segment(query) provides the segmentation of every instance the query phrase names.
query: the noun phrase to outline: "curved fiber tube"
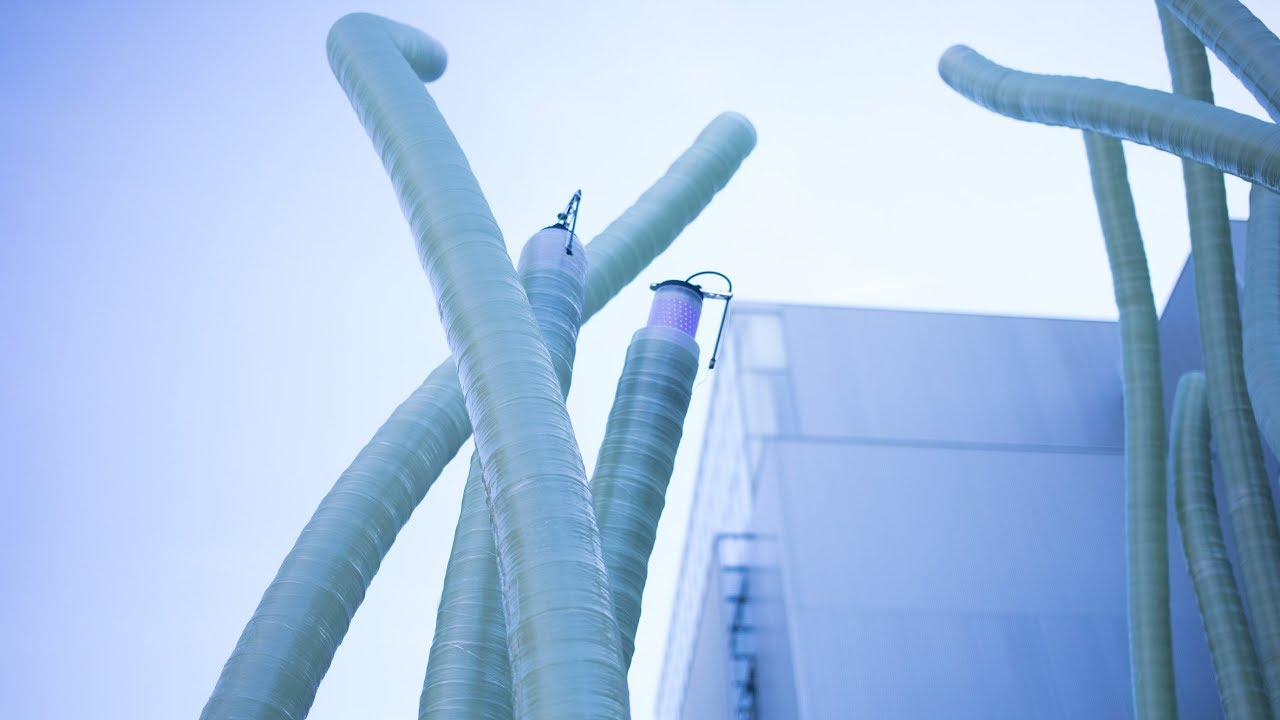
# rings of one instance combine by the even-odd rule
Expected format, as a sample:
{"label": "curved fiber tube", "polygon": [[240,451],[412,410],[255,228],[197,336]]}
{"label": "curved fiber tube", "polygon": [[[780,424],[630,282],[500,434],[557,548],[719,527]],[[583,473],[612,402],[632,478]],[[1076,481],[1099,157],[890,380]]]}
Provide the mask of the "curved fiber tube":
{"label": "curved fiber tube", "polygon": [[[1223,476],[1231,498],[1230,511],[1241,565],[1245,594],[1251,607],[1257,652],[1271,706],[1280,707],[1280,530],[1277,526],[1269,482],[1266,475],[1261,442],[1248,391],[1244,366],[1241,316],[1223,174],[1208,166],[1183,158],[1182,165],[1185,186],[1200,333],[1213,434],[1217,440]],[[1210,70],[1204,46],[1178,19],[1160,5],[1160,20],[1175,94],[1211,104],[1213,100]]]}
{"label": "curved fiber tube", "polygon": [[[399,531],[442,470],[471,433],[455,364],[447,358],[389,418],[330,490],[288,554],[237,643],[202,714],[202,718],[251,718],[299,720],[308,713],[318,687],[373,577]],[[755,131],[742,116],[729,112],[717,117],[663,176],[630,208],[589,245],[586,252],[609,257],[609,263],[593,263],[588,275],[588,294],[597,301],[586,309],[592,313],[638,275],[722,189],[755,145]],[[437,45],[418,53],[444,61]]]}
{"label": "curved fiber tube", "polygon": [[1280,121],[1280,40],[1255,16],[1237,0],[1159,0],[1160,5],[1187,27],[1204,46],[1209,48],[1244,85],[1274,121]]}
{"label": "curved fiber tube", "polygon": [[1188,571],[1192,580],[1209,646],[1224,715],[1227,720],[1263,720],[1271,717],[1270,707],[1242,603],[1221,529],[1213,484],[1210,444],[1210,425],[1204,374],[1196,372],[1184,374],[1178,383],[1174,404],[1171,449],[1176,509]]}
{"label": "curved fiber tube", "polygon": [[373,15],[350,15],[336,22],[329,35],[329,62],[382,159],[417,243],[419,257],[431,283],[458,374],[484,472],[509,633],[514,703],[518,716],[533,718],[622,718],[628,715],[627,685],[598,534],[581,457],[549,355],[498,228],[466,160],[411,60],[407,62],[397,34],[410,30]]}
{"label": "curved fiber tube", "polygon": [[309,711],[318,686],[376,571],[411,512],[471,431],[452,359],[441,364],[392,414],[334,484],[302,531],[258,605],[226,663],[200,718],[207,720],[220,719],[301,720]]}
{"label": "curved fiber tube", "polygon": [[[457,718],[461,720],[501,720],[513,717],[511,676],[507,632],[493,530],[483,482],[483,467],[477,454],[473,454],[463,497],[461,511],[447,568],[419,708],[420,718]],[[547,228],[534,235],[526,245],[520,259],[519,272],[564,394],[568,393],[580,324],[587,259],[575,237],[571,256],[565,252],[567,229]]]}
{"label": "curved fiber tube", "polygon": [[1125,426],[1126,508],[1129,643],[1135,718],[1177,718],[1169,594],[1165,422],[1158,324],[1148,267],[1129,184],[1121,141],[1086,131],[1084,135],[1092,182],[1111,270],[1122,341]]}
{"label": "curved fiber tube", "polygon": [[1280,196],[1256,185],[1251,190],[1246,252],[1243,318],[1244,365],[1249,394],[1260,429],[1272,452],[1280,455]]}
{"label": "curved fiber tube", "polygon": [[939,60],[939,73],[944,81],[963,96],[988,109],[1011,118],[1048,125],[1070,127],[1124,139],[1163,150],[1280,191],[1280,129],[1276,125],[1195,99],[1109,81],[1077,77],[1030,74],[999,66],[968,47],[957,45],[948,49]]}
{"label": "curved fiber tube", "polygon": [[[666,327],[645,327],[636,333],[630,345],[590,487],[604,551],[624,653],[624,664],[630,665],[647,568],[699,362],[697,345],[686,333]],[[480,718],[498,720],[512,717],[509,662],[491,527],[480,480],[481,466],[474,457],[441,601],[419,712],[419,718]],[[562,314],[553,316],[549,347],[565,347],[557,366],[567,393],[575,334],[569,334]],[[565,292],[549,292],[541,299],[530,289],[531,302],[538,313],[540,301],[577,311]],[[565,288],[564,279],[547,278]],[[528,278],[525,285],[534,288],[536,279]]]}
{"label": "curved fiber tube", "polygon": [[621,634],[625,665],[629,667],[633,654],[647,569],[683,429],[698,365],[698,346],[688,334],[670,327],[649,325],[635,333],[628,349],[590,486],[613,597],[614,611]]}

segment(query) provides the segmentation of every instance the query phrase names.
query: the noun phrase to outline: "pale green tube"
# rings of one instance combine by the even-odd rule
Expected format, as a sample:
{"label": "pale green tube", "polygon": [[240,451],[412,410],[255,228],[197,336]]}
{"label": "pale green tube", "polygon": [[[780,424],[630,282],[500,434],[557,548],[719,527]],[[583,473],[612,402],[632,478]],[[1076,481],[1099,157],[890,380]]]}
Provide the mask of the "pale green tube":
{"label": "pale green tube", "polygon": [[[630,346],[590,488],[603,543],[626,665],[630,664],[647,565],[697,371],[697,345],[686,334],[670,328],[650,327],[637,332]],[[509,661],[491,526],[481,483],[482,467],[474,456],[446,578],[419,711],[420,718],[481,718],[499,720],[512,717]],[[568,348],[556,365],[567,393],[576,333],[569,335],[563,322],[555,325],[547,346]],[[540,310],[535,278],[525,278],[535,313]],[[556,292],[545,300],[577,310],[581,305],[568,305],[564,292]]]}
{"label": "pale green tube", "polygon": [[349,15],[333,25],[328,44],[330,63],[382,159],[417,242],[420,259],[433,287],[444,330],[456,364],[484,473],[506,612],[515,712],[521,718],[625,718],[629,712],[626,680],[608,584],[583,463],[548,352],[490,210],[451,131],[403,51],[399,35],[413,30],[372,15]]}
{"label": "pale green tube", "polygon": [[1280,121],[1280,40],[1255,16],[1245,7],[1235,0],[1158,0],[1160,4],[1178,18],[1204,45],[1210,49],[1245,86],[1258,101],[1273,120]]}
{"label": "pale green tube", "polygon": [[675,236],[694,219],[724,185],[755,146],[756,134],[750,122],[739,113],[725,112],[716,117],[702,132],[692,146],[674,162],[662,179],[641,195],[627,211],[608,226],[588,244],[588,277],[583,312],[584,321],[598,312],[620,287],[629,282],[660,253],[668,247]]}
{"label": "pale green tube", "polygon": [[1177,718],[1177,710],[1170,612],[1167,524],[1165,420],[1157,317],[1146,258],[1128,180],[1123,148],[1119,140],[1085,131],[1084,136],[1094,193],[1110,264],[1122,342],[1125,425],[1126,512],[1129,642],[1135,718]]}
{"label": "pale green tube", "polygon": [[[1212,424],[1226,485],[1232,492],[1232,517],[1249,605],[1253,610],[1256,646],[1271,706],[1280,708],[1280,554],[1280,531],[1277,527],[1258,429],[1253,415],[1244,370],[1241,320],[1224,180],[1220,171],[1184,158],[1182,165],[1185,184],[1200,331]],[[1174,92],[1208,104],[1213,102],[1210,70],[1203,45],[1178,19],[1161,7],[1160,17]]]}
{"label": "pale green tube", "polygon": [[1280,196],[1255,184],[1251,190],[1246,255],[1243,319],[1244,366],[1249,394],[1260,429],[1273,453],[1280,455]]}
{"label": "pale green tube", "polygon": [[636,332],[629,346],[590,486],[594,508],[600,530],[626,666],[631,663],[649,561],[674,464],[698,366],[698,346],[688,334],[670,327],[648,326]]}
{"label": "pale green tube", "polygon": [[1176,391],[1173,416],[1172,460],[1175,489],[1175,501],[1183,548],[1209,646],[1224,716],[1228,720],[1263,720],[1272,716],[1253,643],[1220,525],[1213,483],[1210,447],[1210,425],[1204,374],[1195,372],[1182,375]]}
{"label": "pale green tube", "polygon": [[[419,705],[419,718],[506,720],[513,716],[511,675],[505,617],[492,522],[484,488],[483,467],[477,454],[473,454],[464,492],[461,511],[437,612],[436,625]],[[581,245],[574,239],[573,255],[565,254],[567,231],[548,227],[531,238],[521,256],[519,272],[564,393],[568,393],[581,316],[587,261]]]}
{"label": "pale green tube", "polygon": [[1007,117],[1054,126],[1066,126],[1121,138],[1160,149],[1280,191],[1280,128],[1271,123],[1185,97],[1104,80],[1025,73],[998,66],[966,46],[948,48],[939,61],[939,72],[943,80],[960,94],[982,106]]}
{"label": "pale green tube", "polygon": [[483,471],[478,454],[473,453],[462,499],[462,504],[436,616],[436,624],[419,701],[419,718],[508,720],[513,717],[511,678],[501,584],[498,571],[497,556],[484,486]]}
{"label": "pale green tube", "polygon": [[[251,718],[298,720],[308,713],[317,689],[373,577],[399,531],[447,463],[472,433],[453,359],[446,359],[382,426],[324,498],[271,583],[223,670],[201,718]],[[614,296],[660,254],[726,184],[755,145],[755,133],[748,120],[735,113],[725,113],[715,118],[652,187],[587,246],[587,256],[603,258],[589,263],[587,293],[597,301],[584,309],[584,319]],[[368,538],[368,550],[349,538]]]}
{"label": "pale green tube", "polygon": [[[629,667],[647,564],[697,370],[697,346],[689,336],[669,328],[646,328],[635,334],[618,388],[591,488],[623,644],[624,662]],[[482,467],[474,457],[442,595],[419,711],[419,718],[481,718],[499,720],[512,717],[509,662],[492,532],[481,483]],[[570,286],[564,271],[543,274],[542,281],[522,270],[521,274],[559,372],[564,392],[568,393],[577,325],[568,323],[568,315],[581,309],[563,289]]]}
{"label": "pale green tube", "polygon": [[471,432],[454,363],[446,360],[391,415],[324,497],[270,584],[233,650],[200,717],[207,719],[301,720],[308,714],[318,686],[373,577],[399,531],[435,479]]}

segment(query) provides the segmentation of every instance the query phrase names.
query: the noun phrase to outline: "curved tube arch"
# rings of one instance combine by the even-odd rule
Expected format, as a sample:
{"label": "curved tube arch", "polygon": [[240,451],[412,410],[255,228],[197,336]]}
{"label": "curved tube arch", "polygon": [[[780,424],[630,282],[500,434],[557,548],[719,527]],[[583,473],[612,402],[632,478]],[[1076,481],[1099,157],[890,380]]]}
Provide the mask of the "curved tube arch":
{"label": "curved tube arch", "polygon": [[1280,40],[1255,16],[1237,0],[1159,0],[1161,7],[1174,15],[1206,47],[1213,52],[1250,92],[1274,121],[1280,121]]}
{"label": "curved tube arch", "polygon": [[672,327],[648,326],[635,333],[628,349],[590,485],[593,505],[600,531],[613,599],[614,610],[621,635],[625,666],[631,666],[647,569],[674,464],[698,366],[698,346],[689,335]]}
{"label": "curved tube arch", "polygon": [[1224,716],[1230,720],[1264,720],[1272,715],[1248,624],[1223,537],[1214,490],[1210,444],[1210,423],[1204,374],[1193,372],[1181,376],[1175,394],[1171,447],[1176,511],[1189,575],[1192,581],[1209,647]]}
{"label": "curved tube arch", "polygon": [[[590,487],[603,547],[623,649],[624,666],[630,665],[649,558],[697,372],[698,348],[688,335],[668,327],[646,327],[636,333],[630,345]],[[484,470],[474,455],[442,597],[419,710],[419,718],[476,718],[500,720],[511,717],[510,668],[491,526],[480,477]],[[538,277],[525,279],[535,310],[555,311],[542,326],[553,325],[548,347],[565,349],[557,366],[567,393],[575,335],[568,334],[558,312],[575,309],[564,292],[537,293]],[[545,282],[567,287],[565,280],[544,272]]]}
{"label": "curved tube arch", "polygon": [[[1182,162],[1201,343],[1213,433],[1218,439],[1219,458],[1226,487],[1243,499],[1231,506],[1246,596],[1254,612],[1256,648],[1270,705],[1280,704],[1280,555],[1280,533],[1270,501],[1270,486],[1265,469],[1261,442],[1247,386],[1243,356],[1242,325],[1224,179],[1220,171],[1184,158]],[[1161,5],[1159,15],[1174,92],[1208,104],[1213,103],[1210,68],[1204,46],[1181,21]],[[1265,495],[1268,503],[1263,508],[1260,499]]]}
{"label": "curved tube arch", "polygon": [[1065,126],[1129,140],[1215,167],[1220,170],[1280,192],[1280,127],[1246,115],[1181,96],[1105,80],[1026,73],[999,66],[968,47],[959,45],[948,48],[939,61],[939,74],[945,82],[963,96],[988,109],[1011,118],[1053,126]]}

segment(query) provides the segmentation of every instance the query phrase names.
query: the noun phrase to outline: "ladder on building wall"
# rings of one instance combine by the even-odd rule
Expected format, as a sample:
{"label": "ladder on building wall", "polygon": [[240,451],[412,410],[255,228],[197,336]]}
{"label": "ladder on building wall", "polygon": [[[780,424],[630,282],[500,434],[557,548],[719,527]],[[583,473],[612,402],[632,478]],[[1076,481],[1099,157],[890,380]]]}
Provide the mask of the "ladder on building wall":
{"label": "ladder on building wall", "polygon": [[754,534],[743,533],[717,535],[715,541],[719,572],[719,580],[724,606],[733,701],[731,707],[735,720],[757,720],[757,627],[751,622],[750,603],[750,585],[753,566],[747,562],[749,544],[757,538]]}

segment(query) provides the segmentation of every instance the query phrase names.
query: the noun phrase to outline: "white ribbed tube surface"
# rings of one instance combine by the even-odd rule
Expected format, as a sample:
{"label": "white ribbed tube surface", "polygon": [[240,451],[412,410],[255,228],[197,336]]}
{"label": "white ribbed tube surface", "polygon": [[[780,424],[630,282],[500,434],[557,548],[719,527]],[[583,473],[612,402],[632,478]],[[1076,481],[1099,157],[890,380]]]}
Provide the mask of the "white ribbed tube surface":
{"label": "white ribbed tube surface", "polygon": [[978,104],[1007,117],[1049,125],[1071,127],[1129,140],[1160,149],[1280,191],[1280,129],[1270,123],[1201,101],[1106,80],[1026,73],[999,66],[968,47],[957,45],[945,51],[939,62],[939,75],[953,89]]}
{"label": "white ribbed tube surface", "polygon": [[1273,120],[1280,121],[1280,40],[1255,16],[1237,0],[1159,0],[1160,4],[1179,19],[1204,45],[1214,53],[1254,96]]}
{"label": "white ribbed tube surface", "polygon": [[627,689],[602,555],[582,461],[549,355],[498,229],[462,151],[402,50],[398,35],[412,30],[371,15],[350,15],[335,23],[328,40],[330,63],[382,159],[413,232],[421,260],[433,287],[446,336],[455,360],[484,473],[506,610],[515,711],[522,718],[620,718],[629,716]]}
{"label": "white ribbed tube surface", "polygon": [[1249,395],[1259,427],[1273,453],[1280,454],[1280,196],[1255,184],[1251,190],[1246,253],[1243,316],[1244,365]]}
{"label": "white ribbed tube surface", "polygon": [[[513,717],[511,675],[505,617],[493,530],[484,487],[483,467],[477,455],[473,455],[437,615],[436,627],[420,701],[419,717],[488,720],[503,720]],[[565,254],[567,231],[548,227],[531,238],[521,255],[519,272],[565,395],[568,391],[576,348],[586,274],[586,254],[575,238],[573,255]]]}
{"label": "white ribbed tube surface", "polygon": [[1110,266],[1121,334],[1125,433],[1127,603],[1134,717],[1175,720],[1177,712],[1169,597],[1165,418],[1157,318],[1146,256],[1132,197],[1121,140],[1087,132],[1084,136],[1092,183]]}
{"label": "white ribbed tube surface", "polygon": [[[399,531],[442,470],[471,433],[455,364],[448,358],[392,414],[323,499],[268,588],[237,643],[202,714],[202,718],[260,718],[264,720],[298,720],[308,713],[317,689],[373,577]],[[606,258],[588,273],[588,291],[596,301],[587,314],[593,313],[636,277],[723,188],[755,145],[755,131],[741,115],[726,113],[714,119],[670,169],[619,218],[587,246],[589,254]],[[443,70],[444,52],[432,42],[413,53],[413,64],[423,77]],[[400,42],[411,48],[424,37],[408,28]],[[399,32],[399,26],[389,24],[389,33]]]}
{"label": "white ribbed tube surface", "polygon": [[1221,527],[1213,480],[1210,421],[1204,373],[1192,372],[1182,375],[1176,389],[1170,445],[1177,516],[1187,568],[1192,581],[1213,664],[1224,717],[1228,720],[1261,720],[1272,717],[1263,678]]}
{"label": "white ribbed tube surface", "polygon": [[636,332],[629,346],[590,486],[613,597],[615,615],[621,634],[625,664],[629,667],[633,655],[648,565],[673,468],[698,366],[698,346],[688,334],[670,327],[650,326]]}
{"label": "white ribbed tube surface", "polygon": [[[1259,433],[1248,392],[1243,356],[1242,323],[1224,179],[1219,171],[1185,158],[1182,163],[1193,264],[1199,328],[1212,429],[1224,485],[1228,490],[1230,514],[1244,591],[1252,612],[1255,645],[1271,706],[1280,706],[1280,536]],[[1161,5],[1160,16],[1174,93],[1208,104],[1214,102],[1211,75],[1205,48],[1187,27]]]}

